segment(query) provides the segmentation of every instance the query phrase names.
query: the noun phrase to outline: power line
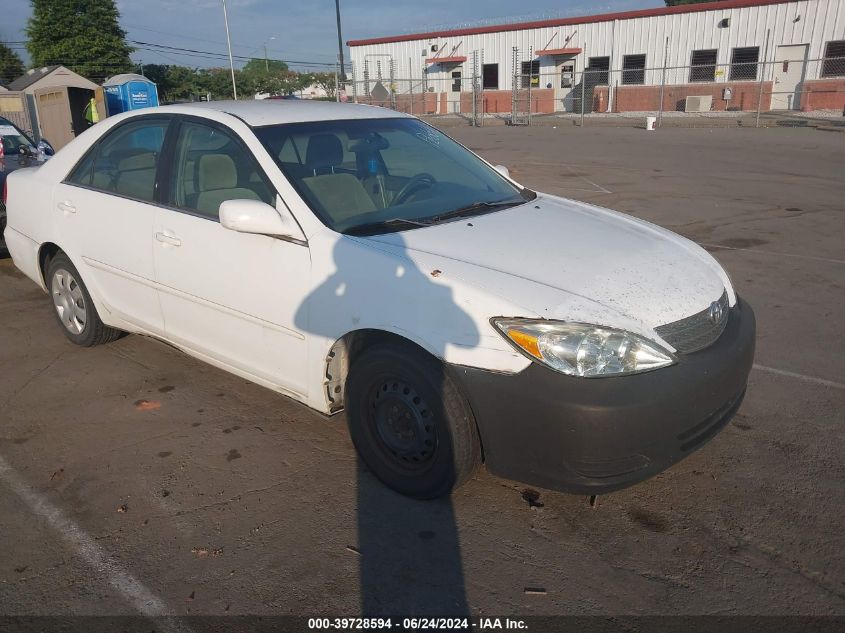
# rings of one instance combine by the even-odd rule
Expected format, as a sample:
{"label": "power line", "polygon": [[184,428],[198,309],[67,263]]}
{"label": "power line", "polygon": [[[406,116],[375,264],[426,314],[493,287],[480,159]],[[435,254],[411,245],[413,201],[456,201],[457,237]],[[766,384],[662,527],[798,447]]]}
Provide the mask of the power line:
{"label": "power line", "polygon": [[[225,42],[207,39],[188,35],[162,31],[146,27],[126,24],[126,28],[148,31],[154,33],[198,41],[221,45],[225,45]],[[240,44],[232,42],[232,46],[245,49],[250,47],[253,53],[262,47],[253,48],[252,45]],[[278,53],[283,55],[287,55],[287,52],[276,49],[268,48],[268,52]],[[331,58],[331,56],[326,55],[323,57]]]}
{"label": "power line", "polygon": [[[180,52],[186,54],[190,53],[196,56],[202,55],[213,56],[210,58],[228,58],[227,54],[188,48],[165,45],[134,40],[129,40],[130,43],[140,46],[149,46],[167,51]],[[295,60],[278,59],[273,61],[280,61],[288,64],[297,65],[306,65],[334,67],[335,63]],[[239,55],[232,56],[240,61],[249,61],[255,58]]]}

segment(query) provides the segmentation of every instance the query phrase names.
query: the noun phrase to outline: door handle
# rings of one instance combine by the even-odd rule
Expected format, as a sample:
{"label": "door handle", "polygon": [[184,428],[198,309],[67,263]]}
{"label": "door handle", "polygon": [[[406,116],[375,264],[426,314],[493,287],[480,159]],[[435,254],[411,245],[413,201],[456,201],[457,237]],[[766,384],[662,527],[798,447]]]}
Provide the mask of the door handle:
{"label": "door handle", "polygon": [[162,232],[156,232],[155,235],[156,240],[163,243],[178,247],[181,246],[181,241],[178,237]]}
{"label": "door handle", "polygon": [[76,213],[76,207],[68,200],[57,203],[57,208],[61,211],[67,213]]}

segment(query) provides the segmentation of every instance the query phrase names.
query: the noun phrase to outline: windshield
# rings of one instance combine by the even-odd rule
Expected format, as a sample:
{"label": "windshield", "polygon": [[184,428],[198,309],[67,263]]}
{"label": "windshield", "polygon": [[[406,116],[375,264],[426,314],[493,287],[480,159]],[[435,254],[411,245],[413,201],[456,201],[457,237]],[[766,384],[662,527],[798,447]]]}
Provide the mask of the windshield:
{"label": "windshield", "polygon": [[0,139],[3,145],[4,154],[9,155],[20,153],[21,146],[25,148],[29,151],[35,151],[29,139],[25,136],[12,125],[0,123]]}
{"label": "windshield", "polygon": [[362,234],[380,233],[424,226],[458,216],[473,215],[523,203],[535,195],[515,186],[473,154],[437,130],[415,119],[386,118],[325,121],[258,127],[255,132],[292,184],[326,225],[339,232]]}

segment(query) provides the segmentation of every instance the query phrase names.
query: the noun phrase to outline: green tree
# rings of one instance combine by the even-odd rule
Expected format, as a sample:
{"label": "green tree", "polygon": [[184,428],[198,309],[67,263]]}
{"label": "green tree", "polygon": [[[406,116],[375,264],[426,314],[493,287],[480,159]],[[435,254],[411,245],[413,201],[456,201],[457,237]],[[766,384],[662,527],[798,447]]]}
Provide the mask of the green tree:
{"label": "green tree", "polygon": [[0,42],[0,84],[5,84],[12,81],[24,73],[24,67],[22,61],[15,51],[8,47],[4,43]]}
{"label": "green tree", "polygon": [[[197,70],[198,90],[200,94],[210,94],[212,99],[217,100],[232,99],[233,97],[231,73],[229,68],[210,68]],[[243,92],[243,83],[241,80],[241,71],[236,70],[235,72],[239,93]],[[246,92],[243,97],[247,97]]]}
{"label": "green tree", "polygon": [[278,60],[258,58],[252,58],[243,66],[242,71],[247,74],[281,73],[288,70],[288,66],[285,62]]}
{"label": "green tree", "polygon": [[273,89],[277,90],[282,77],[289,71],[286,63],[278,60],[269,60],[253,58],[245,64],[241,70],[236,72],[236,77],[238,84],[238,91],[245,96],[251,96],[259,92],[269,92],[276,94]]}
{"label": "green tree", "polygon": [[312,82],[324,90],[327,98],[335,99],[336,95],[336,75],[332,72],[318,72],[311,75]]}
{"label": "green tree", "polygon": [[133,49],[126,42],[126,34],[119,24],[119,13],[113,0],[31,0],[32,12],[26,32],[29,39],[27,46],[34,67],[60,64],[98,83],[109,76],[131,70],[132,64],[129,56]]}

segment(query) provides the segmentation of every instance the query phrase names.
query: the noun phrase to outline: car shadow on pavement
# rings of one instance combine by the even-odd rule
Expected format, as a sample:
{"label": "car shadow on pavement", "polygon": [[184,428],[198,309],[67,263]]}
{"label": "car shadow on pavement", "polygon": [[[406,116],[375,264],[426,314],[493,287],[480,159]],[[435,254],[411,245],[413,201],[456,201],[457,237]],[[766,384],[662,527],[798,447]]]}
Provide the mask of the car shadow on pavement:
{"label": "car shadow on pavement", "polygon": [[[363,616],[469,616],[458,529],[452,499],[449,495],[432,500],[417,500],[401,495],[382,484],[359,456],[357,472],[357,520],[361,611]],[[336,269],[303,303],[294,320],[299,329],[319,336],[334,337],[336,333],[357,330],[357,315],[372,314],[374,305],[384,306],[383,324],[398,323],[392,316],[402,314],[405,320],[416,318],[421,331],[431,331],[433,339],[446,330],[437,324],[448,324],[448,332],[461,332],[461,343],[470,346],[478,344],[479,334],[474,320],[453,301],[451,288],[419,270],[409,257],[401,234],[385,235],[392,256],[384,254],[381,242],[375,249],[363,249],[354,238],[342,237],[334,247],[333,258]],[[443,402],[445,370],[440,363],[434,381],[439,386],[435,398]],[[443,357],[446,345],[433,343],[428,349],[436,356]],[[362,252],[366,250],[366,258],[372,257],[369,266],[362,266]],[[452,440],[439,434],[435,441],[441,444]]]}

